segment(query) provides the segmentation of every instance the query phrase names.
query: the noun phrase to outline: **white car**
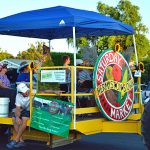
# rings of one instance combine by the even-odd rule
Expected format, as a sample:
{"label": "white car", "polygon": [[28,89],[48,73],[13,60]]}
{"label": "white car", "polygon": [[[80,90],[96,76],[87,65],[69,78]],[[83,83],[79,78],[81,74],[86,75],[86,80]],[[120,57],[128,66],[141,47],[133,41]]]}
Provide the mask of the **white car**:
{"label": "white car", "polygon": [[145,95],[146,97],[150,97],[150,80],[145,90]]}
{"label": "white car", "polygon": [[144,104],[146,104],[150,99],[150,80],[146,88],[143,92],[145,98],[144,99]]}
{"label": "white car", "polygon": [[[142,100],[143,102],[145,98],[146,100],[145,91],[147,87],[147,85],[143,84],[141,84],[141,92]],[[134,92],[138,91],[137,90],[137,84],[135,84],[134,87]],[[137,94],[135,94],[135,102],[137,99]]]}

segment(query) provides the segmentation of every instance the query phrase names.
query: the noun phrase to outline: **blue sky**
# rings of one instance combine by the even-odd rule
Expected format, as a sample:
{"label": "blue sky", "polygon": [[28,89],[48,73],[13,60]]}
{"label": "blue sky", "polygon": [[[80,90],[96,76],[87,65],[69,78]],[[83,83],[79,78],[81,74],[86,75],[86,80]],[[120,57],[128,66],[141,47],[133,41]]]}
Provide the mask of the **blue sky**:
{"label": "blue sky", "polygon": [[[0,18],[17,13],[25,11],[43,8],[51,7],[55,6],[60,5],[77,8],[81,9],[85,9],[93,11],[97,11],[96,8],[98,2],[100,1],[110,5],[115,6],[118,2],[120,0],[33,0],[2,0],[0,3]],[[34,43],[38,40],[37,39],[33,39],[8,36],[4,36],[0,35],[0,48],[1,48],[14,55],[15,56],[18,52],[19,51],[26,50],[29,46],[30,43]],[[147,0],[141,1],[143,0],[131,0],[132,3],[140,7],[140,13],[142,17],[142,21],[149,29],[150,31],[150,25],[148,12],[150,4],[150,2]],[[68,50],[68,46],[65,41],[66,40],[59,40],[59,44],[58,45],[58,40],[53,40],[51,43],[51,44],[55,51],[70,51],[73,49],[69,48]],[[150,34],[147,34],[147,35],[150,40]]]}

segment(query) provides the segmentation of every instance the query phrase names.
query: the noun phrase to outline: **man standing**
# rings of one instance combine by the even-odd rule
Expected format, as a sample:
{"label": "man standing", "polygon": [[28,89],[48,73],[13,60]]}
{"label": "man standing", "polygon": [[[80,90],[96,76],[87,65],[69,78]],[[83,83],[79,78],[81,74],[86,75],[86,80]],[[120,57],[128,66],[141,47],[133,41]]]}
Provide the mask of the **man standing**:
{"label": "man standing", "polygon": [[[62,93],[69,93],[70,91],[71,84],[70,86],[71,82],[71,72],[69,68],[65,68],[66,72],[66,82],[62,83],[60,83],[60,90],[64,92]],[[63,62],[63,66],[69,66],[70,64],[70,57],[67,55],[66,55],[62,57]],[[62,97],[62,100],[67,101],[69,101],[69,97]]]}
{"label": "man standing", "polygon": [[[66,94],[68,91],[69,93],[70,89],[71,75],[70,72],[71,74],[70,69],[66,68],[65,71],[66,69],[66,82],[65,83],[61,83],[60,86],[60,88],[63,92],[64,90]],[[63,66],[69,66],[70,64],[70,57],[66,55],[64,56],[63,56],[62,60],[63,58]]]}

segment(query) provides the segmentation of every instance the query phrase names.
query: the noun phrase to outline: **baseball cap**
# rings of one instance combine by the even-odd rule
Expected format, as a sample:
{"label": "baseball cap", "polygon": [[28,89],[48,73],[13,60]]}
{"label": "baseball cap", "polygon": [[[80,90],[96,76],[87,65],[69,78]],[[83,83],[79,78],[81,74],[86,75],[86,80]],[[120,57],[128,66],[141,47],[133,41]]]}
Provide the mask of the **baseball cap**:
{"label": "baseball cap", "polygon": [[22,83],[19,83],[17,87],[17,91],[23,93],[27,92],[29,89],[25,83],[21,82]]}
{"label": "baseball cap", "polygon": [[83,60],[81,59],[76,59],[76,65],[79,65],[83,63]]}
{"label": "baseball cap", "polygon": [[18,73],[24,68],[28,66],[29,65],[28,62],[24,61],[22,62],[21,63],[18,69],[17,70]]}

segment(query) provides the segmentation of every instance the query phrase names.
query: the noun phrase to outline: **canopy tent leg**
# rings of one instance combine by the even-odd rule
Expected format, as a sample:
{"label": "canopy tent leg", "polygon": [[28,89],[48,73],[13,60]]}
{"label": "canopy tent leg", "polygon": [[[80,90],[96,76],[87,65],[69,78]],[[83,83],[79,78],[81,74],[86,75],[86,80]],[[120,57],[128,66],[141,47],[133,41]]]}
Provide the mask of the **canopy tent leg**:
{"label": "canopy tent leg", "polygon": [[136,59],[136,65],[138,68],[138,59],[136,46],[135,37],[133,34],[133,41],[135,53]]}
{"label": "canopy tent leg", "polygon": [[51,40],[48,41],[50,50],[51,52]]}
{"label": "canopy tent leg", "polygon": [[74,54],[74,129],[76,129],[76,81],[77,83],[76,78],[76,40],[75,27],[73,27],[73,40]]}

